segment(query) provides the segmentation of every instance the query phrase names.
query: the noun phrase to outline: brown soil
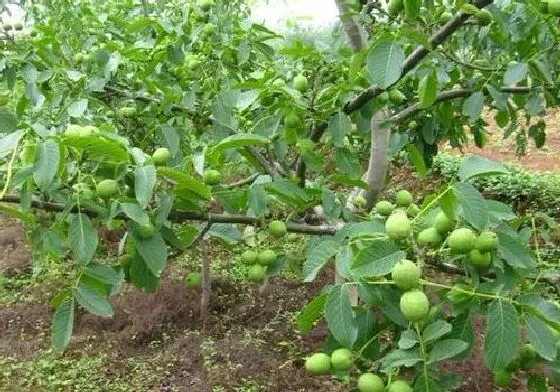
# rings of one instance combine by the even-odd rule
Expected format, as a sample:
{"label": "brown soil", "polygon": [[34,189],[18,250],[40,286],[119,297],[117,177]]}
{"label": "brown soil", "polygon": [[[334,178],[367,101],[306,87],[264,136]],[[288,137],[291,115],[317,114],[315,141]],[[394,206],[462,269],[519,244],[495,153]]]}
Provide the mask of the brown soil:
{"label": "brown soil", "polygon": [[475,146],[473,141],[470,142],[468,147],[461,150],[457,149],[452,149],[453,153],[471,153],[484,156],[497,161],[518,163],[530,170],[551,172],[560,170],[560,160],[557,158],[560,153],[560,115],[553,111],[549,111],[544,119],[546,122],[546,142],[542,149],[537,149],[532,139],[528,137],[528,142],[526,154],[522,156],[516,155],[516,145],[515,136],[512,136],[507,139],[503,139],[504,131],[496,124],[493,113],[488,114],[485,119],[488,124],[486,128],[487,136],[487,143],[482,149]]}
{"label": "brown soil", "polygon": [[[325,285],[332,281],[332,270],[326,270],[310,285],[278,278],[273,279],[261,294],[256,287],[236,286],[226,280],[218,279],[213,284],[213,299],[210,317],[203,329],[199,315],[200,294],[196,291],[189,290],[166,275],[158,292],[154,294],[142,293],[128,286],[113,298],[115,318],[104,319],[79,311],[76,318],[74,335],[68,350],[64,355],[71,359],[86,354],[111,352],[111,364],[104,369],[104,378],[126,377],[125,358],[138,358],[166,364],[166,370],[150,387],[150,391],[193,391],[210,392],[214,386],[220,386],[226,391],[234,391],[248,380],[253,380],[270,392],[329,391],[347,391],[349,387],[327,377],[309,377],[302,368],[304,354],[319,348],[327,336],[327,329],[321,324],[308,336],[302,337],[294,329],[292,320],[295,313]],[[0,357],[10,357],[18,361],[35,359],[39,350],[48,349],[51,311],[46,297],[44,303],[20,303],[0,310]],[[482,357],[483,320],[477,317],[475,324],[477,343],[474,350],[465,361],[445,364],[443,369],[461,374],[465,380],[460,392],[493,391],[492,374],[485,368]],[[516,387],[508,390],[519,392],[527,390],[518,382]],[[17,391],[17,387],[5,384],[0,390]]]}
{"label": "brown soil", "polygon": [[[310,378],[302,368],[301,356],[322,344],[327,331],[321,327],[306,337],[299,336],[293,327],[292,316],[332,278],[332,270],[321,275],[314,283],[308,285],[278,278],[272,279],[261,294],[256,287],[238,286],[219,278],[213,282],[213,300],[209,318],[204,329],[199,316],[200,295],[198,291],[189,290],[168,276],[164,277],[156,294],[141,293],[132,287],[125,287],[112,300],[115,310],[114,319],[103,319],[79,310],[76,318],[73,338],[64,356],[68,358],[77,358],[85,354],[110,353],[111,365],[105,369],[104,378],[126,378],[125,358],[153,359],[166,364],[167,369],[151,387],[150,391],[212,391],[213,386],[220,386],[226,391],[235,391],[248,380],[253,380],[268,391],[346,391],[330,378]],[[0,358],[9,358],[13,361],[34,360],[40,351],[49,348],[50,321],[53,312],[48,303],[49,297],[38,303],[18,303],[0,310]],[[19,391],[20,387],[4,382],[0,387],[2,391]],[[5,233],[18,232],[17,239],[21,236],[21,227],[9,227]]]}
{"label": "brown soil", "polygon": [[[236,391],[250,379],[272,392],[348,391],[349,387],[327,377],[309,377],[302,368],[302,357],[322,344],[327,335],[325,325],[320,325],[308,336],[302,337],[294,330],[293,315],[325,285],[332,281],[332,271],[325,271],[313,284],[304,284],[279,278],[273,279],[262,294],[255,287],[235,286],[227,280],[217,279],[213,285],[214,294],[210,317],[203,328],[199,314],[200,294],[186,288],[169,276],[164,277],[157,294],[142,293],[131,287],[125,287],[113,299],[115,314],[114,319],[104,319],[78,311],[73,339],[65,356],[71,358],[97,353],[110,353],[110,365],[103,369],[105,378],[127,378],[126,359],[137,358],[156,362],[165,368],[150,387],[149,391],[173,391],[208,392],[215,386],[222,386],[224,391]],[[52,295],[39,295],[41,302],[19,303],[0,310],[0,358],[7,357],[20,361],[36,359],[39,351],[48,349],[51,309],[48,303]],[[552,113],[547,118],[547,151],[531,149],[526,157],[517,158],[511,140],[501,141],[502,132],[490,117],[488,128],[490,143],[483,151],[472,146],[463,151],[484,155],[500,161],[516,161],[533,170],[556,170],[560,168],[560,125]],[[494,390],[491,373],[484,365],[482,349],[485,326],[482,317],[473,319],[477,342],[465,361],[446,363],[441,369],[461,374],[464,378],[460,392],[486,392]],[[25,244],[21,225],[10,222],[0,233],[0,268],[6,276],[28,273],[30,266],[30,251]],[[391,198],[397,189],[421,190],[423,194],[431,193],[442,185],[438,178],[420,179],[407,165],[392,168],[390,174],[392,189],[385,191],[383,197]],[[514,392],[528,391],[521,378],[507,391]],[[0,382],[0,391],[19,391],[18,387]],[[119,239],[108,234],[102,238],[108,245]]]}
{"label": "brown soil", "polygon": [[28,271],[30,267],[31,253],[28,246],[24,243],[24,234],[22,224],[18,222],[10,222],[10,224],[4,229],[0,231],[0,271],[6,276],[10,276]]}

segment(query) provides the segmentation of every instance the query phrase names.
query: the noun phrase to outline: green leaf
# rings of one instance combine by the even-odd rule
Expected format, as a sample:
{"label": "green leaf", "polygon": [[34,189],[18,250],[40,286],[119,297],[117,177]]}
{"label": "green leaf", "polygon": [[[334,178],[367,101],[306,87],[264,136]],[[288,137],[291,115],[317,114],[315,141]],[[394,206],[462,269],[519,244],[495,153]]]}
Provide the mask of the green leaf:
{"label": "green leaf", "polygon": [[132,261],[129,272],[131,281],[135,286],[148,292],[156,292],[159,282],[159,277],[153,274],[150,269],[145,262],[144,259],[137,254],[135,254]]}
{"label": "green leaf", "polygon": [[275,179],[274,182],[265,184],[266,190],[276,195],[280,199],[286,202],[295,206],[305,206],[311,199],[307,193],[300,187],[294,182],[290,180],[281,180]]}
{"label": "green leaf", "polygon": [[74,70],[66,70],[67,76],[71,81],[76,82],[80,80],[86,76],[86,75],[81,72]]}
{"label": "green leaf", "polygon": [[556,359],[558,351],[553,333],[547,324],[533,315],[528,315],[526,324],[529,341],[541,357],[549,361],[552,361]]}
{"label": "green leaf", "polygon": [[377,358],[380,350],[380,345],[378,341],[372,338],[377,334],[376,316],[371,309],[358,309],[356,315],[356,320],[358,328],[358,336],[354,344],[354,350],[360,350],[362,355],[366,358]]}
{"label": "green leaf", "polygon": [[399,248],[396,244],[390,241],[377,241],[368,247],[361,249],[357,255],[352,266],[352,271],[353,275],[359,278],[366,277],[376,277],[383,276],[390,273],[395,264],[406,257],[406,253]]}
{"label": "green leaf", "polygon": [[264,188],[261,184],[253,184],[249,190],[248,200],[248,204],[250,209],[255,215],[257,217],[261,218],[265,216],[267,209],[267,194]]}
{"label": "green leaf", "polygon": [[370,237],[374,234],[385,235],[385,224],[383,220],[377,219],[374,219],[361,222],[354,222],[346,223],[343,229],[337,232],[336,236],[347,237],[350,239],[353,239],[361,237]]}
{"label": "green leaf", "polygon": [[315,321],[319,319],[322,315],[324,311],[325,305],[329,294],[327,292],[323,292],[315,297],[314,299],[307,303],[297,317],[297,327],[299,331],[302,335],[308,334],[313,328]]}
{"label": "green leaf", "polygon": [[202,182],[194,178],[183,172],[167,167],[157,167],[158,174],[168,178],[175,182],[175,190],[178,198],[185,200],[197,200],[206,201],[210,200],[212,194],[211,192],[211,188]]}
{"label": "green leaf", "polygon": [[524,244],[518,236],[513,236],[510,231],[502,230],[498,228],[497,233],[499,242],[498,249],[499,252],[506,263],[515,268],[526,269],[531,269],[535,268],[535,262],[526,244]]}
{"label": "green leaf", "polygon": [[159,277],[165,266],[167,261],[167,247],[160,233],[159,232],[155,232],[152,237],[145,239],[135,235],[134,238],[136,242],[136,247],[138,252],[153,275]]}
{"label": "green leaf", "polygon": [[[547,379],[545,376],[538,374],[530,374],[527,380],[527,387],[529,392],[548,392],[550,391]],[[558,368],[556,368],[555,371],[558,376]]]}
{"label": "green leaf", "polygon": [[0,158],[4,157],[11,153],[15,149],[23,135],[24,135],[24,131],[20,130],[15,132],[10,133],[4,136],[0,140]]}
{"label": "green leaf", "polygon": [[[448,217],[455,218],[456,214],[457,207],[459,202],[454,192],[450,191],[445,191],[444,189],[445,193],[439,199],[438,203],[441,209]],[[440,194],[441,196],[441,191]]]}
{"label": "green leaf", "polygon": [[409,325],[409,323],[400,310],[399,303],[402,292],[394,287],[376,285],[360,284],[359,288],[361,297],[366,299],[367,304],[373,306],[378,306],[386,317],[394,323],[405,328]]}
{"label": "green leaf", "polygon": [[265,137],[269,137],[273,135],[278,130],[281,120],[281,116],[277,114],[271,115],[258,120],[255,124],[253,130],[254,133]]}
{"label": "green leaf", "polygon": [[417,333],[413,329],[409,329],[403,332],[402,331],[398,344],[399,349],[403,350],[407,350],[412,348],[419,343],[419,341]]}
{"label": "green leaf", "polygon": [[345,347],[351,348],[356,340],[358,335],[358,327],[355,319],[350,300],[347,285],[337,285],[331,289],[325,304],[325,317],[330,330],[335,340]]}
{"label": "green leaf", "polygon": [[464,182],[475,177],[483,177],[495,175],[506,174],[508,173],[507,168],[501,164],[484,157],[476,155],[470,155],[463,160],[459,170],[459,176],[461,181]]}
{"label": "green leaf", "polygon": [[507,104],[508,102],[508,95],[504,93],[503,93],[494,87],[488,84],[487,89],[495,104],[497,108],[501,111],[506,111],[508,108]]}
{"label": "green leaf", "polygon": [[469,97],[464,101],[462,111],[463,115],[469,117],[470,121],[474,121],[480,118],[484,104],[484,94],[481,92],[475,92]]}
{"label": "green leaf", "polygon": [[68,108],[67,111],[70,117],[74,117],[76,118],[83,117],[84,114],[88,107],[88,99],[82,99],[72,103]]}
{"label": "green leaf", "polygon": [[466,183],[458,183],[454,185],[455,192],[460,202],[463,218],[472,226],[480,230],[487,228],[489,223],[489,218],[485,200],[478,190],[473,185]]}
{"label": "green leaf", "polygon": [[514,85],[523,80],[527,77],[528,72],[529,68],[526,63],[519,63],[512,62],[508,66],[506,73],[504,75],[504,84],[507,86]]}
{"label": "green leaf", "polygon": [[63,350],[68,344],[72,334],[74,322],[74,298],[70,297],[60,304],[53,315],[51,327],[51,340],[54,347],[58,350]]}
{"label": "green leaf", "polygon": [[24,81],[28,83],[34,83],[36,82],[38,77],[38,73],[36,68],[33,64],[29,63],[25,63],[22,68],[21,74]]}
{"label": "green leaf", "polygon": [[420,81],[418,85],[418,96],[421,108],[427,108],[433,105],[437,97],[437,79],[435,75],[431,72],[423,77]]}
{"label": "green leaf", "polygon": [[423,332],[423,339],[426,343],[431,341],[436,340],[452,331],[452,325],[443,320],[438,320],[426,326]]}
{"label": "green leaf", "polygon": [[460,381],[456,383],[451,387],[445,388],[446,386],[441,384],[441,380],[445,377],[450,375],[454,375],[454,373],[444,373],[441,378],[437,380],[430,378],[426,379],[423,373],[419,375],[414,382],[413,392],[442,392],[447,391],[456,390],[461,383]]}
{"label": "green leaf", "polygon": [[346,279],[352,279],[351,264],[353,257],[352,247],[348,245],[344,245],[346,246],[341,247],[339,252],[336,254],[335,261],[336,270],[339,275]]}
{"label": "green leaf", "polygon": [[239,148],[248,146],[261,145],[270,143],[270,139],[266,137],[260,135],[254,134],[235,134],[222,139],[219,143],[213,147],[212,151],[214,154],[219,153],[227,149],[234,148]]}
{"label": "green leaf", "polygon": [[136,222],[140,224],[146,224],[150,223],[149,215],[145,210],[136,203],[121,203],[120,207],[127,217]]}
{"label": "green leaf", "polygon": [[36,184],[41,188],[47,188],[52,182],[57,172],[60,158],[60,152],[58,144],[52,140],[48,140],[44,142],[39,141],[37,144],[37,156],[35,164],[34,179]]}
{"label": "green leaf", "polygon": [[405,58],[405,54],[401,46],[396,42],[385,39],[381,39],[369,54],[367,58],[367,69],[371,82],[382,89],[386,89],[400,79],[403,69],[403,65]]}
{"label": "green leaf", "polygon": [[11,110],[5,107],[0,107],[0,133],[8,133],[13,131],[17,129],[18,121],[15,113]]}
{"label": "green leaf", "polygon": [[446,340],[439,341],[435,344],[430,353],[428,362],[430,363],[439,362],[445,360],[450,359],[460,354],[468,349],[468,343],[461,340],[455,339],[444,339]]}
{"label": "green leaf", "polygon": [[77,302],[89,312],[102,317],[112,317],[114,313],[110,302],[97,290],[82,282],[80,282],[76,288],[75,295]]}
{"label": "green leaf", "polygon": [[93,224],[88,216],[82,213],[72,214],[69,219],[68,237],[69,245],[77,261],[82,264],[88,264],[95,254],[98,244],[98,234]]}
{"label": "green leaf", "polygon": [[302,273],[304,277],[304,282],[310,282],[314,280],[318,273],[326,264],[330,259],[336,255],[340,247],[339,243],[332,240],[325,240],[315,246],[308,248],[306,258],[303,265],[303,269]]}
{"label": "green leaf", "polygon": [[422,356],[417,349],[409,350],[402,350],[398,349],[391,352],[383,358],[380,370],[385,373],[389,373],[393,371],[393,370],[402,366],[407,367],[412,367],[419,362],[423,360]]}
{"label": "green leaf", "polygon": [[234,244],[240,242],[242,238],[242,236],[240,232],[234,225],[226,223],[214,223],[208,231],[206,235],[221,239],[228,244]]}
{"label": "green leaf", "polygon": [[246,110],[250,105],[256,101],[259,95],[259,90],[251,90],[243,92],[242,92],[237,96],[236,107],[239,112]]}
{"label": "green leaf", "polygon": [[491,225],[497,226],[503,222],[501,221],[509,221],[517,217],[516,216],[512,209],[510,205],[494,200],[485,200],[491,223]]}
{"label": "green leaf", "polygon": [[135,174],[135,195],[139,205],[143,208],[147,207],[152,198],[153,192],[156,182],[156,168],[152,165],[137,167]]}
{"label": "green leaf", "polygon": [[406,147],[406,152],[407,150],[409,160],[413,163],[420,177],[425,177],[427,173],[427,169],[426,164],[422,155],[418,148],[415,144],[408,144]]}
{"label": "green leaf", "polygon": [[[475,341],[473,327],[468,313],[464,313],[457,316],[453,321],[453,327],[449,337],[450,338],[458,339],[467,342],[469,351],[473,346]],[[466,356],[466,352],[462,355]]]}
{"label": "green leaf", "polygon": [[497,298],[490,305],[488,311],[487,325],[484,348],[485,352],[485,359],[490,368],[494,370],[505,369],[516,353],[520,339],[520,332],[518,316],[515,307],[510,303]]}
{"label": "green leaf", "polygon": [[344,147],[344,140],[346,135],[350,132],[351,128],[351,121],[348,115],[342,112],[339,112],[332,116],[329,120],[328,128],[332,135],[333,144],[337,147],[341,148]]}
{"label": "green leaf", "polygon": [[0,213],[4,214],[9,215],[16,218],[26,222],[26,223],[30,223],[34,222],[34,216],[31,214],[22,211],[16,208],[11,207],[5,204],[0,204]]}
{"label": "green leaf", "polygon": [[338,148],[336,150],[335,161],[337,169],[342,173],[353,179],[359,180],[363,174],[363,170],[359,160],[359,154],[346,148]]}
{"label": "green leaf", "polygon": [[73,147],[87,152],[88,160],[99,162],[105,161],[115,163],[129,163],[129,155],[127,150],[121,139],[114,139],[108,134],[94,133],[92,134],[83,136],[65,135],[62,141],[65,145]]}
{"label": "green leaf", "polygon": [[120,284],[122,277],[115,269],[107,265],[92,262],[82,269],[82,274],[98,281],[112,286]]}
{"label": "green leaf", "polygon": [[539,60],[531,60],[529,64],[532,73],[535,74],[547,83],[549,84],[553,84],[554,83],[552,75],[548,66],[543,62]]}

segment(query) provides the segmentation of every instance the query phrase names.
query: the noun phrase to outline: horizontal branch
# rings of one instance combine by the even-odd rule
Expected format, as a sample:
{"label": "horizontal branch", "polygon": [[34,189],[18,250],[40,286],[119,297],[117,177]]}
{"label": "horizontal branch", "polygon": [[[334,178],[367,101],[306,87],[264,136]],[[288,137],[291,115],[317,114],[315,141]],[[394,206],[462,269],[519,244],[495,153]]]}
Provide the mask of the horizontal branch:
{"label": "horizontal branch", "polygon": [[[263,219],[239,214],[222,214],[206,212],[182,211],[174,211],[169,216],[170,221],[181,222],[188,220],[207,221],[214,223],[234,223],[248,225],[262,226],[266,223]],[[292,222],[287,222],[286,225],[288,232],[301,233],[313,235],[333,235],[338,231],[338,227],[333,225],[311,225]]]}
{"label": "horizontal branch", "polygon": [[[455,17],[431,36],[429,42],[429,47],[422,45],[419,46],[405,59],[400,77],[392,84],[394,85],[416,66],[432,50],[441,44],[467,21],[471,15],[464,12],[459,12]],[[379,95],[385,90],[375,86],[371,86],[343,106],[343,112],[349,115],[363,106],[371,100]],[[328,127],[328,122],[323,122],[314,126],[310,136],[311,140],[316,143],[320,140],[322,136]],[[305,167],[301,156],[298,160],[298,166],[295,172],[299,173],[301,183],[301,177],[305,175]],[[493,0],[475,0],[472,3],[479,8],[485,7],[493,2]]]}
{"label": "horizontal branch", "polygon": [[[459,88],[457,89],[447,90],[442,92],[437,95],[435,102],[439,102],[461,98],[469,97],[472,94],[477,90],[466,88]],[[398,113],[390,117],[387,121],[396,124],[402,123],[419,112],[424,109],[419,102],[404,109]],[[527,94],[534,90],[534,88],[528,87],[504,87],[499,90],[504,93],[517,94]],[[483,91],[487,93],[487,90]]]}
{"label": "horizontal branch", "polygon": [[[208,223],[207,228],[213,223],[225,223],[251,225],[263,227],[266,223],[263,219],[237,214],[223,214],[206,212],[188,211],[174,211],[169,214],[168,219],[173,222],[180,223],[187,221],[204,221]],[[288,232],[299,233],[311,235],[333,235],[343,227],[332,225],[314,225],[302,224],[294,222],[287,222],[286,226]],[[436,259],[430,258],[425,260],[427,265],[446,273],[464,275],[463,269],[452,264],[438,262]],[[61,212],[65,209],[64,205],[56,203],[48,202],[37,200],[32,200],[31,205],[34,208],[43,210],[49,212]],[[0,202],[19,204],[21,200],[19,196],[7,195],[0,199]],[[98,212],[85,209],[79,210],[75,206],[70,212],[77,213],[79,212],[84,213],[91,217],[98,217]],[[558,288],[558,279],[547,278],[541,277],[540,280],[552,286],[560,292],[560,288]],[[495,275],[490,274],[481,278],[495,278]],[[125,216],[121,215],[117,217],[123,219],[129,219]]]}
{"label": "horizontal branch", "polygon": [[[413,69],[429,52],[442,43],[456,31],[468,20],[471,15],[461,11],[450,21],[431,36],[429,42],[429,47],[422,45],[418,46],[404,61],[401,74],[399,78],[393,85],[395,84]],[[344,108],[344,112],[349,114],[359,109],[372,99],[385,91],[376,86],[371,86],[352,100],[347,103]],[[477,8],[482,8],[492,3],[494,0],[476,0],[472,2]]]}
{"label": "horizontal branch", "polygon": [[497,67],[481,66],[463,61],[458,58],[451,53],[450,52],[442,51],[441,53],[447,58],[452,61],[458,64],[459,65],[472,69],[487,72],[494,72],[499,70],[501,68]]}
{"label": "horizontal branch", "polygon": [[[448,263],[443,263],[434,258],[427,258],[425,261],[426,265],[431,268],[448,274],[456,275],[465,276],[465,269],[456,265]],[[540,277],[539,280],[547,284],[553,288],[560,295],[559,279]],[[492,279],[496,279],[496,274],[492,273],[489,273],[480,277],[482,281],[487,281]],[[535,281],[537,278],[528,278]]]}
{"label": "horizontal branch", "polygon": [[223,184],[220,189],[232,189],[246,185],[253,183],[258,177],[260,173],[256,173],[244,179],[234,182],[227,184]]}
{"label": "horizontal branch", "polygon": [[[178,223],[190,220],[193,221],[205,221],[211,223],[226,223],[261,226],[267,224],[263,219],[239,214],[226,214],[205,212],[193,211],[172,211],[168,217],[169,220]],[[288,232],[300,233],[312,235],[334,235],[340,227],[332,225],[311,225],[292,222],[286,222]],[[60,212],[64,210],[65,206],[61,204],[37,200],[31,202],[32,207],[49,212]],[[20,203],[20,196],[7,195],[0,199],[0,202],[13,203]],[[70,211],[76,213],[80,212],[86,214],[91,217],[98,217],[98,212],[88,209],[83,209],[79,210],[75,207]],[[122,219],[128,219],[123,215],[117,216]]]}
{"label": "horizontal branch", "polygon": [[[105,86],[104,89],[106,92],[123,96],[136,100],[140,102],[149,103],[160,104],[161,102],[157,99],[150,96],[146,96],[138,94],[131,94],[130,92],[111,86]],[[187,108],[187,107],[175,104],[171,104],[169,107],[172,111],[187,112],[193,112]]]}

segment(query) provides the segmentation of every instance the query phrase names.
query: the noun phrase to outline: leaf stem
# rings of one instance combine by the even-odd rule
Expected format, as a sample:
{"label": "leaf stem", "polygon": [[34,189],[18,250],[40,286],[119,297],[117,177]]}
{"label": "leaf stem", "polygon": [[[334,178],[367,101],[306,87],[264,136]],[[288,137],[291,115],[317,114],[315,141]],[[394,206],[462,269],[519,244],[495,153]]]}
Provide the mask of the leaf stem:
{"label": "leaf stem", "polygon": [[444,191],[443,191],[436,197],[432,200],[416,215],[412,221],[413,224],[418,222],[421,217],[428,211],[432,209],[435,204],[448,192],[452,189],[453,189],[453,185],[448,185]]}
{"label": "leaf stem", "polygon": [[4,197],[9,187],[12,176],[14,163],[17,152],[19,142],[19,140],[14,149],[10,160],[8,165],[7,172],[6,181],[4,186],[0,194],[0,199]]}
{"label": "leaf stem", "polygon": [[463,289],[456,286],[451,286],[443,284],[421,280],[420,283],[427,286],[437,287],[446,289],[457,292],[463,293],[468,295],[491,299],[499,299],[508,302],[512,303],[516,303],[516,301],[506,297],[501,296],[497,294],[490,294],[480,293],[475,291]]}
{"label": "leaf stem", "polygon": [[428,371],[427,356],[425,347],[421,332],[420,333],[420,328],[418,323],[414,323],[415,329],[418,336],[418,338],[420,345],[423,361],[423,373],[425,390],[428,391],[430,390],[429,385]]}
{"label": "leaf stem", "polygon": [[[541,257],[539,244],[538,241],[538,234],[536,226],[536,221],[534,216],[531,217],[532,233],[536,256],[537,258],[538,266],[542,267],[543,262]],[[543,272],[543,268],[539,268],[539,271],[537,276],[531,287],[532,290],[538,283],[541,277]]]}

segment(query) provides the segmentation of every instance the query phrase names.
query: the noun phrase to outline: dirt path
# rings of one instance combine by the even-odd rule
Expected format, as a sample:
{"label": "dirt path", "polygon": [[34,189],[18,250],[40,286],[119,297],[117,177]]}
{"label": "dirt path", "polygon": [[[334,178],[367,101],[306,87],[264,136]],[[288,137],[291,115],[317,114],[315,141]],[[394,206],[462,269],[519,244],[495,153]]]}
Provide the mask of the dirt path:
{"label": "dirt path", "polygon": [[[470,153],[485,156],[496,161],[517,163],[531,170],[545,172],[556,172],[560,171],[560,114],[551,111],[545,116],[546,126],[546,140],[545,144],[541,149],[537,149],[532,139],[528,138],[526,155],[520,156],[516,154],[516,144],[515,137],[512,136],[507,139],[503,139],[504,131],[495,122],[493,115],[487,115],[486,120],[488,124],[486,130],[488,138],[487,143],[482,149],[475,146],[474,142],[471,137],[468,147],[462,149],[462,153]],[[445,149],[460,154],[461,150],[448,147]]]}

